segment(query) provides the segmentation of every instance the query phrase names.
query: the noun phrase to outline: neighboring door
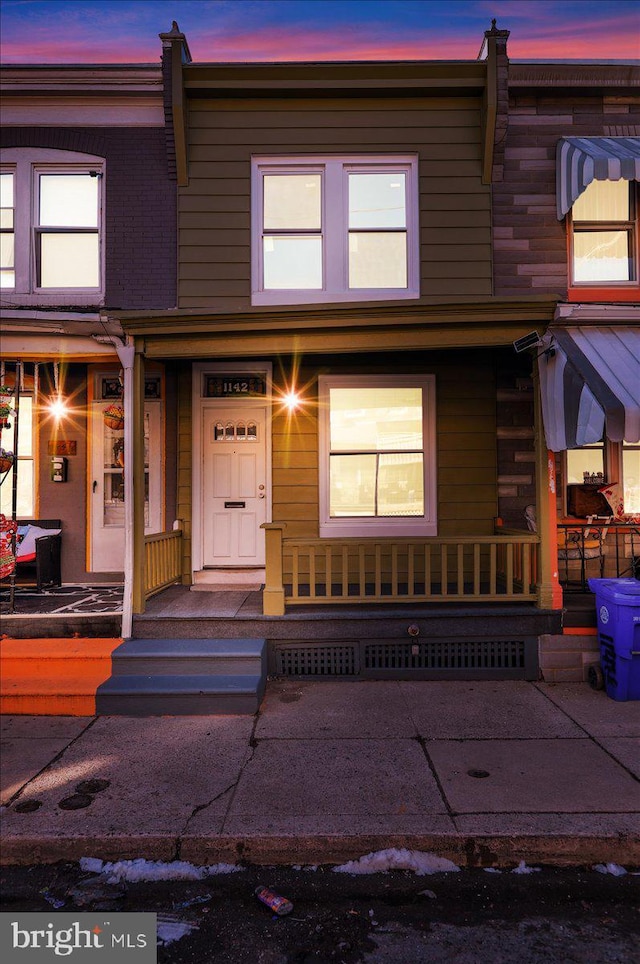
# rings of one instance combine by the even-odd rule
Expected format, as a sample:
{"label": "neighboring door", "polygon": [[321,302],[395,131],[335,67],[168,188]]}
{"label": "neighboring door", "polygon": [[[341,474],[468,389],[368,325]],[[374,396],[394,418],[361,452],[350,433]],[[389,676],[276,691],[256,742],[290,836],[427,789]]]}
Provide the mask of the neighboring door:
{"label": "neighboring door", "polygon": [[203,409],[203,465],[202,506],[203,562],[205,567],[240,567],[263,566],[265,561],[264,532],[260,527],[266,520],[267,493],[266,464],[266,408],[247,406],[211,408]]}
{"label": "neighboring door", "polygon": [[[113,428],[105,423],[104,412],[110,402],[96,402],[93,406],[91,501],[91,557],[90,572],[121,572],[124,566],[125,512],[124,485],[124,428]],[[161,456],[160,433],[161,421],[160,402],[145,405],[144,424],[145,483],[145,533],[161,531],[162,510],[160,497],[161,481]]]}

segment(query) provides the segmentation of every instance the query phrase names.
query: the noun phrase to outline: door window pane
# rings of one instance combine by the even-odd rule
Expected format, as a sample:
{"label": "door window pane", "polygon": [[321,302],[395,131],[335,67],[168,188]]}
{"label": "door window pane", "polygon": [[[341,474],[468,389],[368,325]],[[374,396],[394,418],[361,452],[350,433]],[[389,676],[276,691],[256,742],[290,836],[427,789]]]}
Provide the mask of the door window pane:
{"label": "door window pane", "polygon": [[349,174],[349,228],[406,228],[406,192],[405,183],[406,177],[404,173],[389,173],[367,174]]}
{"label": "door window pane", "polygon": [[282,175],[265,175],[264,180],[264,216],[263,227],[265,231],[282,229],[287,230],[321,230],[321,174]]}
{"label": "door window pane", "polygon": [[67,175],[44,175],[40,176],[40,226],[98,227],[98,178],[85,174]]}

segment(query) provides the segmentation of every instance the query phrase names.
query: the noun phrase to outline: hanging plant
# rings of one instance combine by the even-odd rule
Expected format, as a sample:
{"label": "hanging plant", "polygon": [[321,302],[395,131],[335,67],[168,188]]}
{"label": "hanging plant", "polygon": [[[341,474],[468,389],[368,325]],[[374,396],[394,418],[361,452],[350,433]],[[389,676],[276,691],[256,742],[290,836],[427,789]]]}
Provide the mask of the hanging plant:
{"label": "hanging plant", "polygon": [[13,411],[11,405],[6,402],[0,399],[0,428],[10,428],[9,419]]}
{"label": "hanging plant", "polygon": [[104,420],[106,426],[114,430],[122,430],[124,427],[124,410],[121,405],[111,404],[104,411]]}
{"label": "hanging plant", "polygon": [[0,448],[0,474],[3,474],[9,471],[13,465],[15,460],[14,453],[3,448]]}

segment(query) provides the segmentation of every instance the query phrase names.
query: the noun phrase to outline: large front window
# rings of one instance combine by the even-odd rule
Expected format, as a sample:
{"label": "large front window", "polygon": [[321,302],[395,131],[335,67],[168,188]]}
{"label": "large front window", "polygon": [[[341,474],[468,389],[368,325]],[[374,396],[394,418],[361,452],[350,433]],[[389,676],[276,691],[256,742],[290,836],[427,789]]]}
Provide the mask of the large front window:
{"label": "large front window", "polygon": [[93,304],[101,300],[103,292],[103,224],[102,181],[105,163],[100,158],[66,151],[20,148],[3,151],[0,181],[0,283],[5,301],[11,304]]}
{"label": "large front window", "polygon": [[321,437],[321,464],[320,469],[322,516],[320,523],[320,535],[416,535],[435,534],[434,380],[428,376],[322,376],[319,381],[319,394]]}
{"label": "large front window", "polygon": [[321,158],[314,161],[297,158],[279,161],[255,158],[253,165],[252,205],[253,209],[252,287],[254,304],[285,304],[418,297],[417,164],[415,157],[354,159]]}
{"label": "large front window", "polygon": [[606,286],[637,281],[637,258],[633,185],[626,180],[610,181],[593,180],[575,202],[572,208],[572,284],[577,285],[593,285]]}

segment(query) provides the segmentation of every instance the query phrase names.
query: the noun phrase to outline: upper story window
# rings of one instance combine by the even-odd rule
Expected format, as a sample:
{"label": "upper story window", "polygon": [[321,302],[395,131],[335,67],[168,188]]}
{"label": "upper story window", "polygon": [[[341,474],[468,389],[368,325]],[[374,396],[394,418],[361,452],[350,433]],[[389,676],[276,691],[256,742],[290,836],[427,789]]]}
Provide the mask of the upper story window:
{"label": "upper story window", "polygon": [[625,180],[611,181],[599,181],[593,180],[574,202],[571,212],[572,238],[572,285],[589,285],[608,286],[638,282],[637,253],[637,225],[633,184]]}
{"label": "upper story window", "polygon": [[2,152],[2,168],[0,174],[0,283],[3,301],[13,304],[92,304],[101,298],[103,291],[103,214],[102,191],[104,162],[101,158],[64,151],[16,149]]}
{"label": "upper story window", "polygon": [[252,303],[258,305],[415,298],[419,296],[417,158],[324,158],[253,159],[252,173]]}

